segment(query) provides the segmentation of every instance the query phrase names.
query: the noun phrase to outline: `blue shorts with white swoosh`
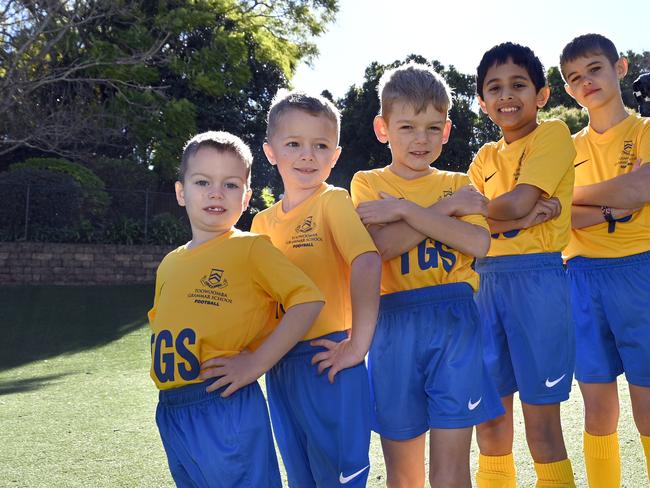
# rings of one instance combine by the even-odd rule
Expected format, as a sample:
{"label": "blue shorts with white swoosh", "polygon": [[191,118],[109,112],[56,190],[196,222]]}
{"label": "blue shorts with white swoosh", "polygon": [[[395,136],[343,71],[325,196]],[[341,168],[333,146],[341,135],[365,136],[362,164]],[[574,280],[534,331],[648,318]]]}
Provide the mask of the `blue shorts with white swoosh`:
{"label": "blue shorts with white swoosh", "polygon": [[639,386],[650,387],[650,315],[647,308],[650,303],[650,251],[619,258],[592,258],[576,257],[568,261],[569,277],[571,284],[574,317],[576,324],[577,355],[576,360],[576,379],[588,383],[605,383],[614,381],[618,375],[624,372],[629,383]]}
{"label": "blue shorts with white swoosh", "polygon": [[481,318],[485,361],[495,382],[500,395],[507,396],[518,391],[521,401],[531,404],[554,404],[568,399],[571,388],[575,361],[574,327],[572,318],[568,280],[559,253],[539,253],[481,258],[476,261],[476,270],[480,276],[480,287],[476,300]]}
{"label": "blue shorts with white swoosh", "polygon": [[[369,472],[370,416],[369,386],[365,363],[338,372],[332,385],[328,382],[327,370],[319,376],[316,365],[311,364],[312,356],[326,349],[312,346],[309,341],[301,341],[266,374],[266,382],[273,429],[287,473],[289,488],[328,488],[332,487],[359,488],[365,487]],[[347,337],[346,332],[337,332],[320,337],[338,342]]]}
{"label": "blue shorts with white swoosh", "polygon": [[453,283],[387,294],[381,297],[379,320],[369,355],[369,369],[373,407],[373,430],[390,439],[403,440],[416,437],[432,428],[466,428],[502,415],[504,411],[494,385],[488,375],[482,358],[480,325],[471,287],[466,283]]}

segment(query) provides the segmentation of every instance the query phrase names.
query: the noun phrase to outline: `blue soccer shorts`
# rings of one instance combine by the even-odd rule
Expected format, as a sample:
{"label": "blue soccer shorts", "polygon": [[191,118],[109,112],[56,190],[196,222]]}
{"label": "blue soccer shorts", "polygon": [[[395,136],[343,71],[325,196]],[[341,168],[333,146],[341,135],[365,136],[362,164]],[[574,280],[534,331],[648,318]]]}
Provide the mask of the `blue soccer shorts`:
{"label": "blue soccer shorts", "polygon": [[586,383],[606,383],[614,381],[624,371],[628,382],[637,386],[650,387],[650,252],[618,258],[591,258],[577,257],[567,261],[571,286],[574,319],[576,326],[576,379]]}
{"label": "blue soccer shorts", "polygon": [[[336,376],[333,384],[329,383],[326,370],[319,376],[316,365],[310,364],[314,355],[327,349],[312,346],[309,341],[301,341],[266,374],[266,383],[273,428],[286,470],[290,488],[365,487],[370,467],[368,451],[370,442],[370,406],[367,370],[364,363],[341,371]],[[348,337],[346,332],[338,332],[320,337],[338,342]]]}
{"label": "blue soccer shorts", "polygon": [[210,393],[204,391],[213,380],[199,383],[173,389],[160,391],[156,415],[156,420],[173,479],[179,488],[238,488],[281,487],[281,479],[274,447],[268,411],[262,392],[257,382],[248,385],[227,398],[221,398],[220,394],[223,389]]}
{"label": "blue soccer shorts", "polygon": [[485,367],[482,356],[480,325],[471,286],[466,283],[453,283],[387,294],[381,297],[379,318],[368,361],[373,408],[372,429],[388,439],[401,440],[415,438],[431,429],[458,429],[472,426],[504,414],[501,401]]}
{"label": "blue soccer shorts", "polygon": [[476,298],[482,325],[485,360],[502,398],[518,391],[521,401],[530,404],[552,404],[567,400],[570,393],[575,361],[574,327],[572,318],[568,280],[559,252],[481,258],[476,261],[476,270],[480,276],[480,288]]}

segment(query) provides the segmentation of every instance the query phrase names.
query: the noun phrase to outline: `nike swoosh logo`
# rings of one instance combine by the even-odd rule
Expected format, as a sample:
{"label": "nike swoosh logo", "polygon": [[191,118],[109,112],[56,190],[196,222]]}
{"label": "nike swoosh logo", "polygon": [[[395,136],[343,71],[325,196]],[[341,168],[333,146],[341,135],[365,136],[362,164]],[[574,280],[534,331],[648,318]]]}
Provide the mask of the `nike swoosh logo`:
{"label": "nike swoosh logo", "polygon": [[369,465],[360,470],[348,476],[344,476],[342,472],[340,473],[339,480],[340,484],[346,484],[351,481],[358,476],[368,469],[369,469]]}
{"label": "nike swoosh logo", "polygon": [[471,411],[475,409],[481,402],[482,401],[482,397],[481,397],[474,403],[472,403],[471,398],[469,400],[467,405],[469,410]]}
{"label": "nike swoosh logo", "polygon": [[551,388],[558,384],[566,375],[567,374],[563,374],[563,375],[556,379],[552,381],[548,378],[546,379],[545,384],[547,388]]}
{"label": "nike swoosh logo", "polygon": [[576,164],[574,164],[574,168],[576,168],[581,165],[589,161],[589,159],[585,159],[587,160],[584,160]]}
{"label": "nike swoosh logo", "polygon": [[485,182],[489,182],[487,181],[490,180],[497,172],[496,170],[494,173],[489,176],[485,178]]}

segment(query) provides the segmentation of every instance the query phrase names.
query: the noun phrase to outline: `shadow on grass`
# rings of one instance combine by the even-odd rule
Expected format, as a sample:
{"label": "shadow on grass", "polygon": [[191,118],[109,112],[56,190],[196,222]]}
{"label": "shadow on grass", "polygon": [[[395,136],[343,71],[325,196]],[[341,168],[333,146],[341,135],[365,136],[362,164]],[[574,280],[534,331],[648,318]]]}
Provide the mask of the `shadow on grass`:
{"label": "shadow on grass", "polygon": [[15,287],[0,287],[0,370],[11,368],[34,361],[105,345],[140,327],[147,320],[146,314],[153,300],[153,285],[129,285],[124,286],[63,287],[49,286]]}
{"label": "shadow on grass", "polygon": [[58,374],[27,378],[26,379],[18,380],[0,381],[0,396],[33,391],[39,389],[60,378],[67,376],[69,373],[61,373],[63,374]]}

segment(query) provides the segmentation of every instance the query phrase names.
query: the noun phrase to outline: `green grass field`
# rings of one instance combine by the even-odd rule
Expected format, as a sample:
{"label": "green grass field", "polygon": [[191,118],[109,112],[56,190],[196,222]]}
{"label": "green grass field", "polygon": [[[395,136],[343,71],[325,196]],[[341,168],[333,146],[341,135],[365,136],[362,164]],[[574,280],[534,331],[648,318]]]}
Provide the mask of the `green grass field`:
{"label": "green grass field", "polygon": [[[150,286],[77,288],[73,287],[0,287],[0,405],[0,487],[173,487],[154,420],[157,391],[148,376],[150,353],[146,314],[152,295]],[[632,419],[627,388],[620,387],[622,412],[619,430],[624,486],[629,488],[647,486],[644,457]],[[563,404],[563,422],[569,453],[573,463],[578,486],[586,486],[581,456],[582,424],[582,403],[576,386],[569,402]],[[524,438],[521,411],[517,409],[515,451],[520,487],[533,487],[535,482],[534,473]],[[385,472],[378,439],[373,437],[371,448],[372,468],[368,487],[385,486]],[[478,452],[474,445],[471,457],[474,471]]]}

